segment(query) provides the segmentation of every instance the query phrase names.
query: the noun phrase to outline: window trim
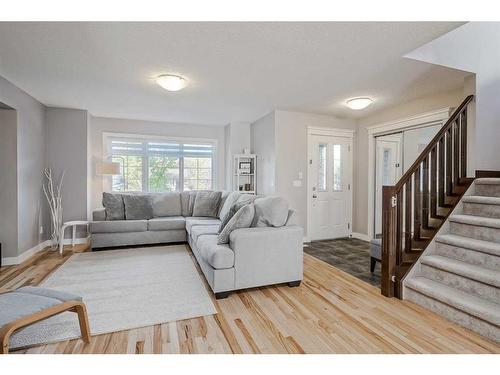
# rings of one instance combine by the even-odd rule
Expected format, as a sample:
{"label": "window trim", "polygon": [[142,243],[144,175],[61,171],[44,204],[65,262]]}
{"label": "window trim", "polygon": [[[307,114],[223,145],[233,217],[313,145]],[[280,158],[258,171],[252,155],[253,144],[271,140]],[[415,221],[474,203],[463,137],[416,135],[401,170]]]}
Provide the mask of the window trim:
{"label": "window trim", "polygon": [[[109,149],[110,138],[121,138],[131,140],[136,140],[149,141],[156,140],[166,142],[175,142],[189,144],[210,144],[213,146],[212,163],[212,189],[216,191],[218,184],[218,140],[210,138],[202,138],[180,137],[130,133],[102,132],[102,160],[109,160],[112,156]],[[148,161],[146,157],[143,167],[143,191],[137,192],[135,193],[149,193],[149,186],[148,173],[144,174],[144,171],[148,172]],[[183,171],[184,167],[183,157],[179,159],[179,169],[181,172],[179,178],[179,184],[183,190],[179,190],[184,192],[184,175]],[[103,191],[106,191],[106,184],[110,192],[112,188],[112,176],[104,176],[103,181]]]}

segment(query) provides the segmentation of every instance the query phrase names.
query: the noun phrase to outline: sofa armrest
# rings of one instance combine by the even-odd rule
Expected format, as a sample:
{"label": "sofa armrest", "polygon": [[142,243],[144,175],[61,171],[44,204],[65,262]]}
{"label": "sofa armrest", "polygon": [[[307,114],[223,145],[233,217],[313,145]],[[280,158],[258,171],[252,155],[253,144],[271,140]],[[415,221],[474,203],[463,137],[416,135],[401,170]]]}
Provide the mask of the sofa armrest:
{"label": "sofa armrest", "polygon": [[303,276],[303,229],[298,226],[285,226],[280,228],[268,227],[261,227],[238,229],[230,233],[230,248],[234,251],[235,259],[235,285],[236,289],[281,283],[302,280]]}
{"label": "sofa armrest", "polygon": [[106,213],[104,208],[100,208],[92,211],[92,215],[93,221],[105,221],[106,219]]}

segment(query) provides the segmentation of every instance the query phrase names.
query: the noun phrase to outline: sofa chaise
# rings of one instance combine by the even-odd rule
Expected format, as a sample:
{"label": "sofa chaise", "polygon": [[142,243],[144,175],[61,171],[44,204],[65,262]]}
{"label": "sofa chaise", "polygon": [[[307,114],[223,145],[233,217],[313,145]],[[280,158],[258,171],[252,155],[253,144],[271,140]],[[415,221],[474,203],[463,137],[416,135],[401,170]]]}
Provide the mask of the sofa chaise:
{"label": "sofa chaise", "polygon": [[[93,250],[103,248],[149,244],[188,242],[206,279],[217,299],[227,297],[231,291],[242,289],[282,283],[287,283],[291,286],[299,286],[303,276],[303,230],[297,223],[297,213],[290,209],[284,198],[253,196],[236,192],[191,191],[187,192],[152,193],[145,195],[103,193],[103,208],[93,211],[93,220],[90,224],[91,244]],[[247,205],[254,211],[247,210],[251,217],[251,222],[228,232],[228,220],[236,218],[236,211]],[[142,199],[150,202],[150,207],[144,215],[141,205],[136,203]],[[225,243],[220,243],[223,235],[227,237]]]}

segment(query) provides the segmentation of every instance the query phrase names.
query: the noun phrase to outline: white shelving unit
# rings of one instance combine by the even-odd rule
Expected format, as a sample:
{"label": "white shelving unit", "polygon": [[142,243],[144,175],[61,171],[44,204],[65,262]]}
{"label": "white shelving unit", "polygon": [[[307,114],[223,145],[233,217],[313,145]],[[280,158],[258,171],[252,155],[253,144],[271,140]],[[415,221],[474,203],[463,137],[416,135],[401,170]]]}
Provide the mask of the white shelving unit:
{"label": "white shelving unit", "polygon": [[[257,195],[256,189],[257,183],[256,184],[257,168],[257,156],[254,154],[234,154],[233,169],[233,191],[240,191],[241,193]],[[249,165],[249,169],[244,167]]]}

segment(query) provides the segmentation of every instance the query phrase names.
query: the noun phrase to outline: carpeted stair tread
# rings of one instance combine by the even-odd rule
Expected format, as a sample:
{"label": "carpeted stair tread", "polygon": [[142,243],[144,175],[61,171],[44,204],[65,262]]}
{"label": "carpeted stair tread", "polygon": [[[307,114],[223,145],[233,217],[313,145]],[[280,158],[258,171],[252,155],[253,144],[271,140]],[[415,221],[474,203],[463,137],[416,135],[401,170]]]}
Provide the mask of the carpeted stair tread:
{"label": "carpeted stair tread", "polygon": [[422,256],[421,263],[428,266],[429,266],[464,277],[492,286],[499,288],[500,286],[500,272],[485,268],[480,266],[467,263],[454,259],[438,255]]}
{"label": "carpeted stair tread", "polygon": [[434,299],[495,325],[500,327],[500,305],[469,294],[451,287],[423,277],[415,277],[405,282],[405,286],[414,290],[426,296]]}
{"label": "carpeted stair tread", "polygon": [[500,205],[500,197],[496,197],[482,196],[470,195],[472,196],[467,196],[463,197],[462,201],[465,203],[483,204],[492,205]]}
{"label": "carpeted stair tread", "polygon": [[444,234],[436,236],[436,242],[437,242],[453,246],[472,250],[497,256],[500,256],[500,243],[491,242],[457,235],[453,234]]}
{"label": "carpeted stair tread", "polygon": [[476,180],[475,178],[474,184],[479,185],[500,185],[500,178],[477,178]]}
{"label": "carpeted stair tread", "polygon": [[457,223],[477,226],[493,228],[500,229],[500,219],[496,218],[483,217],[479,216],[457,214],[449,216],[449,221]]}

